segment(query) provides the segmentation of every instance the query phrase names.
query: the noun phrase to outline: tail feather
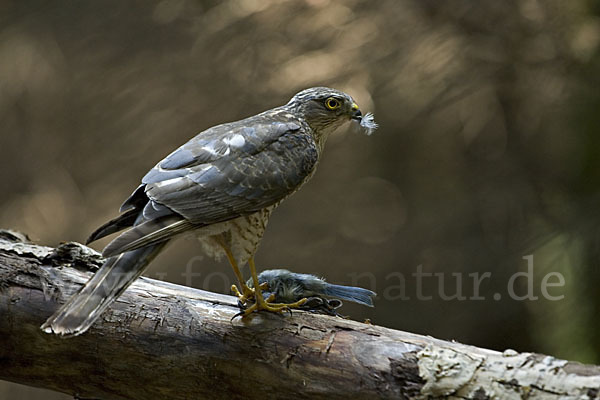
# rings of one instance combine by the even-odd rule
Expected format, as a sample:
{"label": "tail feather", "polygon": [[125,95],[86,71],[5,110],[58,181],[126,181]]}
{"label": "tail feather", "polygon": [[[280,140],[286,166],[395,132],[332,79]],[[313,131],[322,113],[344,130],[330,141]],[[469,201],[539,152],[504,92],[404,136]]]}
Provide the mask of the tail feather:
{"label": "tail feather", "polygon": [[124,232],[107,245],[103,251],[103,256],[110,257],[125,252],[156,244],[169,239],[178,234],[191,229],[194,225],[180,216],[174,214],[142,223]]}
{"label": "tail feather", "polygon": [[86,241],[86,245],[92,242],[102,238],[116,232],[118,232],[128,227],[133,226],[137,219],[140,213],[139,209],[132,209],[104,224],[93,232]]}
{"label": "tail feather", "polygon": [[80,291],[76,294],[42,325],[41,329],[48,333],[53,333],[65,336],[74,336],[84,333],[98,318],[102,313],[117,297],[121,295],[132,282],[140,276],[150,262],[162,249],[167,244],[165,242],[124,253],[114,257],[108,258],[100,269],[86,284]]}
{"label": "tail feather", "polygon": [[373,302],[372,297],[376,296],[376,293],[370,290],[358,287],[345,286],[333,284],[327,284],[324,293],[325,295],[362,304],[368,306],[373,307]]}

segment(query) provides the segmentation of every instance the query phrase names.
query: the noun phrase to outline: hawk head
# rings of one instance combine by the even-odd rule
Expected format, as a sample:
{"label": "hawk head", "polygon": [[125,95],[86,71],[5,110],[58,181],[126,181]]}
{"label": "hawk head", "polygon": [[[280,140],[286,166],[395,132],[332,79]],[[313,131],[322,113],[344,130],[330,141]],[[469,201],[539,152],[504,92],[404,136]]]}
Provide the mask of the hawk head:
{"label": "hawk head", "polygon": [[362,121],[362,114],[358,106],[354,101],[352,97],[345,93],[337,90],[325,87],[314,87],[302,91],[296,94],[288,103],[285,107],[292,111],[295,115],[304,119],[310,126],[313,130],[317,140],[320,141],[337,128],[344,123],[351,120]]}

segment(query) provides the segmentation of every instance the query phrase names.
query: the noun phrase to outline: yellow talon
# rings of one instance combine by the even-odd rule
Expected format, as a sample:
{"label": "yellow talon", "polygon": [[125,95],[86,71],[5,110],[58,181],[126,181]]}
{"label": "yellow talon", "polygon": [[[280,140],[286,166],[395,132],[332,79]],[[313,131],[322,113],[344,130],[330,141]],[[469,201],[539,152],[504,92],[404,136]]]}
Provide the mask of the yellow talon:
{"label": "yellow talon", "polygon": [[[245,284],[241,284],[242,293],[235,284],[231,286],[231,290],[234,294],[234,295],[238,297],[238,301],[242,304],[245,304],[249,299],[253,299],[255,296],[255,290],[249,287]],[[268,289],[268,283],[264,282],[258,287],[262,290],[260,291]]]}
{"label": "yellow talon", "polygon": [[230,289],[233,294],[239,298],[241,299],[244,296],[240,292],[235,284],[233,284]]}
{"label": "yellow talon", "polygon": [[257,297],[256,302],[249,307],[243,312],[243,316],[246,316],[250,314],[255,311],[259,311],[264,310],[272,312],[282,313],[282,312],[301,307],[302,305],[306,303],[307,299],[304,298],[296,302],[287,304],[285,303],[272,303],[276,295],[272,294],[267,300],[263,299],[261,295]]}

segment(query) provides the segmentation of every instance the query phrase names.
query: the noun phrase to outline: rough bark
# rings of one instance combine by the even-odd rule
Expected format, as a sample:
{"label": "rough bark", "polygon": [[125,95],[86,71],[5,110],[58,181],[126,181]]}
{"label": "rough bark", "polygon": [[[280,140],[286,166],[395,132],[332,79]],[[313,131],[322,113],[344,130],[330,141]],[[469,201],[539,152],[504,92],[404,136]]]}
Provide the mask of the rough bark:
{"label": "rough bark", "polygon": [[23,237],[0,231],[0,379],[57,390],[82,398],[139,399],[155,398],[176,399],[209,398],[282,398],[339,399],[358,398],[573,399],[597,398],[600,387],[600,367],[579,364],[533,353],[498,352],[435,339],[334,317],[295,311],[291,317],[260,313],[244,319],[230,320],[238,311],[235,298],[145,278],[135,282],[86,334],[66,340],[43,332],[38,327],[66,298],[78,289],[101,262],[99,254],[84,246],[70,243],[56,249],[23,242]]}

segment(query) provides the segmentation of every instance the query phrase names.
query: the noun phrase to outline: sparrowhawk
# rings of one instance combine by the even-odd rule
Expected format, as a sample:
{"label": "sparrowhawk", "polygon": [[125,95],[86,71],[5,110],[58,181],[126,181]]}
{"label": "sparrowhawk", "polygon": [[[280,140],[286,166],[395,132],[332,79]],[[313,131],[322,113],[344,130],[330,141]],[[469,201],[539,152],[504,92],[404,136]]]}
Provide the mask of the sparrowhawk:
{"label": "sparrowhawk", "polygon": [[[88,243],[119,231],[125,230],[104,248],[103,255],[108,258],[87,284],[42,325],[43,331],[66,335],[77,335],[85,332],[107,307],[141,274],[152,259],[162,250],[169,240],[185,232],[193,231],[201,242],[205,251],[212,256],[226,255],[239,282],[240,290],[233,286],[242,303],[249,304],[244,314],[257,310],[280,311],[302,305],[305,299],[289,304],[266,302],[262,295],[253,258],[272,212],[282,201],[301,187],[314,173],[328,135],[346,121],[357,120],[369,132],[376,127],[371,115],[363,116],[353,99],[345,93],[325,87],[315,87],[298,92],[287,104],[239,121],[215,126],[202,132],[164,158],[142,178],[141,184],[121,206],[121,215],[105,224],[90,235]],[[240,270],[247,262],[254,284],[254,289],[247,286]]]}

